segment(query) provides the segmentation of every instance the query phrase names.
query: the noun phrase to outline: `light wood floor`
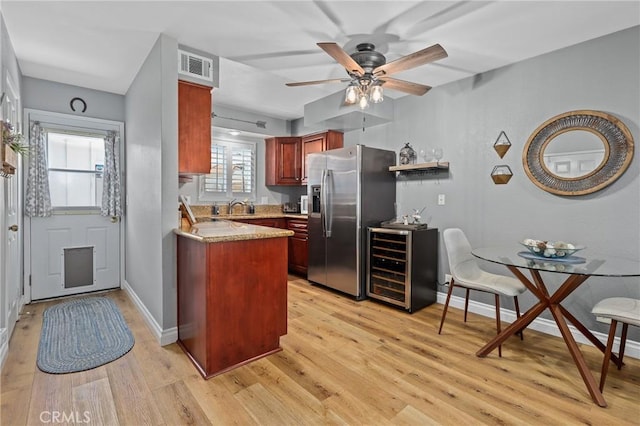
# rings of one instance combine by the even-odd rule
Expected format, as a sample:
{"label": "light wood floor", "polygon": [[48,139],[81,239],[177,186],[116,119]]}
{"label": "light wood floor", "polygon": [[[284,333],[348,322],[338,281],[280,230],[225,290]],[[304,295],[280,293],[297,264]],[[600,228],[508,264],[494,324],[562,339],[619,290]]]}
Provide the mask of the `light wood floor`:
{"label": "light wood floor", "polygon": [[[311,285],[307,281],[289,277],[289,331],[281,340],[283,351],[206,381],[202,379],[176,344],[160,348],[124,291],[107,293],[119,305],[135,337],[136,344],[130,353],[114,362],[89,371],[62,375],[40,373],[35,363],[43,310],[55,302],[27,305],[11,339],[9,356],[1,374],[1,425],[39,424],[50,421],[50,411],[77,417],[77,423],[96,425],[190,424],[291,425],[342,424],[360,425],[409,424],[479,425],[514,424],[562,425],[577,424],[608,425],[638,424],[640,420],[640,361],[629,358],[621,371],[611,368],[604,393],[609,406],[603,409],[593,404],[561,339],[527,330],[524,341],[512,337],[503,347],[503,358],[494,353],[482,360],[473,354],[494,334],[494,320],[471,314],[466,326],[462,321],[462,312],[452,308],[441,336],[436,333],[443,305],[432,305],[412,315],[371,301],[358,302]],[[582,347],[592,371],[599,371],[602,354],[592,347]]]}

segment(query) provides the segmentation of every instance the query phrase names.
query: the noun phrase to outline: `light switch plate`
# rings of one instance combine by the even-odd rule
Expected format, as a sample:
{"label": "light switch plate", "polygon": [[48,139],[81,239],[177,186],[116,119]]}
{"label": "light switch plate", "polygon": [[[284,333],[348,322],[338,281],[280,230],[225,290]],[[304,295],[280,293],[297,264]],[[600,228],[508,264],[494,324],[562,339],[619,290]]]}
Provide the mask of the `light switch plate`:
{"label": "light switch plate", "polygon": [[445,194],[439,194],[438,197],[437,204],[440,205],[445,205]]}

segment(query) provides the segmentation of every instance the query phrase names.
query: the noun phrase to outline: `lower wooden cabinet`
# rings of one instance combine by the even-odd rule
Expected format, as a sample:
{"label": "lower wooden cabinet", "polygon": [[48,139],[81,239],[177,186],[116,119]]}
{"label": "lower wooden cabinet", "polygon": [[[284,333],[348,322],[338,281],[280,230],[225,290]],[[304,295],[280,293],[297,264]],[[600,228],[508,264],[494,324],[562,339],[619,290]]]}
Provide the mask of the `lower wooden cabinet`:
{"label": "lower wooden cabinet", "polygon": [[288,246],[288,263],[289,271],[302,275],[306,277],[308,266],[308,234],[307,219],[299,219],[287,218],[287,229],[294,231],[294,235],[289,237]]}
{"label": "lower wooden cabinet", "polygon": [[233,219],[234,221],[256,225],[292,230],[295,235],[288,237],[288,271],[307,277],[308,261],[308,230],[306,218],[266,218],[246,219]]}
{"label": "lower wooden cabinet", "polygon": [[207,243],[178,235],[177,242],[178,344],[183,348],[202,376],[208,378],[225,372],[280,350],[279,338],[287,333],[287,240],[283,237]]}

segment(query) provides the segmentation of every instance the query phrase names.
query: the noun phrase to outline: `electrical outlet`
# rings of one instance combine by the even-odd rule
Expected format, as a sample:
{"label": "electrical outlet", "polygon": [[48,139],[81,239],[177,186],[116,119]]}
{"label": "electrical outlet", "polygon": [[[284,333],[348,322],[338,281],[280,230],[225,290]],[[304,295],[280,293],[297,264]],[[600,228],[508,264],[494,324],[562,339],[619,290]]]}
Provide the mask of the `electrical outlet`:
{"label": "electrical outlet", "polygon": [[445,282],[450,284],[452,279],[452,276],[449,274],[445,274]]}
{"label": "electrical outlet", "polygon": [[437,204],[440,205],[445,205],[445,194],[440,194],[438,195]]}

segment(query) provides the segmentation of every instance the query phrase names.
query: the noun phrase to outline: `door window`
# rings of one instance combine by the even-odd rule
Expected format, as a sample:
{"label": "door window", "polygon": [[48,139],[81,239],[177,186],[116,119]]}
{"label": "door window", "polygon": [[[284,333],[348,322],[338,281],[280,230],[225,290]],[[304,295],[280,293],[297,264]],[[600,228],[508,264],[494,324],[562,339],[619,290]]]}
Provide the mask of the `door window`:
{"label": "door window", "polygon": [[57,208],[81,207],[90,208],[100,208],[102,200],[103,177],[102,173],[104,164],[104,135],[98,134],[79,135],[60,131],[47,131],[47,152],[49,172],[49,182],[52,207]]}

